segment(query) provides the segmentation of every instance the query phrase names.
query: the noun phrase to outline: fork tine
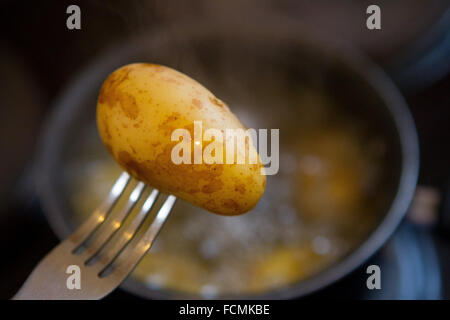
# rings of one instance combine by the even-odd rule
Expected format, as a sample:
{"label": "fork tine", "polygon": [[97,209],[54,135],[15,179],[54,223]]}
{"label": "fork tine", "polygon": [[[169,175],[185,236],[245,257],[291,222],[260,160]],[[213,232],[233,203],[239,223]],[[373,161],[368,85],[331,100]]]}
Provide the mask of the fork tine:
{"label": "fork tine", "polygon": [[94,212],[76,231],[76,232],[69,237],[70,241],[75,244],[75,250],[102,224],[114,205],[122,194],[128,184],[130,180],[129,173],[123,172],[116,181],[110,191],[106,199]]}
{"label": "fork tine", "polygon": [[151,210],[159,195],[159,191],[156,189],[154,189],[147,198],[144,203],[140,211],[127,228],[124,232],[119,235],[117,241],[112,242],[112,247],[108,248],[106,245],[104,249],[105,253],[101,252],[100,258],[104,265],[109,265],[120,253],[129,243],[133,238],[147,216]]}
{"label": "fork tine", "polygon": [[86,249],[90,256],[87,261],[87,262],[95,256],[100,250],[111,238],[123,224],[123,222],[126,218],[131,212],[137,202],[140,198],[146,186],[143,182],[139,182],[131,193],[129,197],[127,202],[123,208],[109,217],[106,222],[101,225],[96,233],[96,237],[91,244],[88,244]]}
{"label": "fork tine", "polygon": [[[162,227],[173,207],[177,198],[173,195],[169,195],[159,210],[154,220],[149,228],[139,240],[137,244],[128,246],[122,251],[112,263],[114,263],[115,267],[111,274],[112,275],[117,278],[124,279],[129,274],[148,251]],[[110,266],[108,265],[99,273],[101,274]]]}

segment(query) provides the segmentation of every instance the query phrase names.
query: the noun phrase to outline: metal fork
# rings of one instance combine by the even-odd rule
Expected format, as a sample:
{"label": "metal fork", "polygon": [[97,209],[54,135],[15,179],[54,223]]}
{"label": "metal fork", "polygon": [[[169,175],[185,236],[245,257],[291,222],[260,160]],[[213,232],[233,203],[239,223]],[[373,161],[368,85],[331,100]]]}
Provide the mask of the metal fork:
{"label": "metal fork", "polygon": [[161,206],[149,228],[143,231],[143,235],[136,235],[155,203],[159,195],[159,190],[153,189],[146,199],[138,213],[127,227],[123,227],[123,222],[141,198],[146,187],[144,183],[138,182],[122,209],[110,214],[123,193],[131,179],[127,172],[123,172],[114,184],[103,204],[69,237],[58,245],[40,261],[19,291],[12,299],[99,299],[104,297],[120,285],[136,266],[149,249],[168,216],[176,200],[175,196],[169,195]]}

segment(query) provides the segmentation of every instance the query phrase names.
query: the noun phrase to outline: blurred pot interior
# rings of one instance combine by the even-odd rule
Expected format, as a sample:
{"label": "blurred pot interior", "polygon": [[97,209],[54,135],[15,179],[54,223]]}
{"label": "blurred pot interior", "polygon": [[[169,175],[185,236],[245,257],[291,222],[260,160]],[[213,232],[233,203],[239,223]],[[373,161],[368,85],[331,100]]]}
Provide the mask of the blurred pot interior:
{"label": "blurred pot interior", "polygon": [[236,25],[225,29],[194,25],[184,27],[182,32],[163,30],[146,34],[119,44],[94,61],[75,78],[55,103],[55,109],[48,121],[41,145],[42,153],[36,174],[42,202],[52,227],[59,237],[66,237],[96,208],[122,170],[104,149],[96,130],[95,115],[97,94],[102,83],[109,73],[124,64],[136,62],[150,62],[166,65],[185,73],[203,84],[228,105],[248,128],[280,128],[280,172],[268,178],[266,192],[258,205],[248,214],[237,217],[216,216],[179,200],[153,247],[122,287],[145,298],[290,298],[302,296],[322,288],[343,277],[370,257],[390,236],[405,213],[415,188],[418,166],[418,145],[413,121],[397,90],[378,68],[351,50],[318,44],[304,36],[277,28]]}

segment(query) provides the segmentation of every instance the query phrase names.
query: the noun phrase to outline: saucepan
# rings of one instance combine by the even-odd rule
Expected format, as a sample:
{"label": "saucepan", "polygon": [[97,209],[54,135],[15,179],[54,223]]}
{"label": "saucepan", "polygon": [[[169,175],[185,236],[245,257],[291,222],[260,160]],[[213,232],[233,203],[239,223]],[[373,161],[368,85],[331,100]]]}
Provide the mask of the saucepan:
{"label": "saucepan", "polygon": [[106,193],[121,170],[108,155],[97,134],[95,120],[97,94],[102,83],[111,72],[122,65],[135,62],[150,62],[166,65],[186,73],[207,87],[225,102],[247,127],[279,130],[279,169],[275,175],[268,176],[266,192],[260,202],[251,212],[239,217],[220,217],[179,201],[152,249],[121,288],[144,298],[288,298],[301,297],[324,288],[344,277],[367,260],[389,239],[404,216],[414,193],[418,171],[418,141],[413,120],[401,95],[395,86],[379,68],[352,49],[324,44],[292,28],[235,24],[226,28],[194,24],[175,29],[167,28],[146,32],[133,39],[122,40],[102,54],[77,75],[57,99],[41,140],[37,179],[42,206],[55,233],[62,239],[69,235],[95,207]]}

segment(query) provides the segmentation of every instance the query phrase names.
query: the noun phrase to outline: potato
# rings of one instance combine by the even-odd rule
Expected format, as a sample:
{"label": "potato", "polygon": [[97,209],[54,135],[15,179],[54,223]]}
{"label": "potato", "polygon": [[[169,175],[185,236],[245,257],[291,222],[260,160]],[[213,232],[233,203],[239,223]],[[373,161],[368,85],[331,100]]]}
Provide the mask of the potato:
{"label": "potato", "polygon": [[[245,150],[238,150],[237,154],[256,152],[256,161],[250,164],[247,156],[244,164],[226,162],[226,158],[231,148],[223,148],[223,163],[194,163],[194,142],[201,145],[200,151],[203,152],[214,139],[206,139],[205,135],[194,138],[194,121],[201,121],[202,133],[211,128],[220,130],[224,134],[226,129],[246,129],[225,104],[200,84],[186,75],[165,66],[145,63],[138,63],[124,66],[113,72],[103,84],[98,98],[97,111],[97,123],[100,135],[108,150],[119,164],[134,177],[164,192],[169,193],[212,212],[224,215],[236,215],[244,213],[253,208],[264,192],[266,180],[262,163],[250,139],[245,138]],[[176,164],[171,158],[173,149],[189,142],[190,158],[191,163]],[[186,129],[191,139],[185,135],[174,141],[171,134],[177,129]],[[220,153],[211,152],[220,158]],[[224,137],[224,141],[230,140]],[[184,151],[178,154],[184,155]]]}

